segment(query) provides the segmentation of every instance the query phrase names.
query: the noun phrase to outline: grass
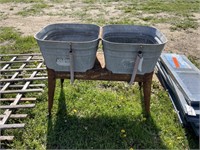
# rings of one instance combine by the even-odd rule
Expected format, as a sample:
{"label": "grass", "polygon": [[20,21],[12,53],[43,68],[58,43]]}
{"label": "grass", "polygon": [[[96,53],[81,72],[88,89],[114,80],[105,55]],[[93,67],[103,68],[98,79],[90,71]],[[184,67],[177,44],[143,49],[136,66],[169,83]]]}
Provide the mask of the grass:
{"label": "grass", "polygon": [[171,0],[165,1],[161,0],[157,0],[145,1],[136,2],[136,0],[132,1],[129,1],[128,6],[123,8],[125,12],[134,12],[140,10],[146,13],[153,13],[151,14],[161,13],[165,12],[180,15],[187,15],[194,12],[198,12],[200,8],[199,9],[200,3],[200,1],[198,0],[189,0],[191,1],[183,0],[175,0],[177,1]]}
{"label": "grass", "polygon": [[[42,3],[45,1],[43,0],[0,0],[0,3],[9,3],[13,2],[18,3]],[[65,0],[51,0],[51,2],[56,3],[60,3],[64,1]]]}
{"label": "grass", "polygon": [[181,20],[176,21],[171,24],[174,25],[170,28],[173,30],[177,30],[181,29],[185,30],[190,29],[197,29],[199,25],[198,26],[198,22],[195,21],[197,20],[187,17]]}
{"label": "grass", "polygon": [[0,52],[3,53],[26,53],[39,52],[37,44],[34,38],[31,36],[22,37],[19,32],[18,33],[15,29],[8,27],[0,27]]}
{"label": "grass", "polygon": [[[15,135],[15,140],[11,143],[4,143],[3,148],[20,149],[89,149],[182,149],[199,149],[199,141],[190,130],[182,127],[170,101],[167,93],[161,86],[159,82],[153,81],[152,87],[151,104],[151,115],[148,119],[144,116],[143,103],[143,96],[137,85],[131,86],[123,82],[87,81],[75,81],[74,85],[70,85],[68,80],[65,81],[63,90],[60,87],[60,83],[57,79],[57,85],[55,93],[54,106],[52,110],[52,116],[49,120],[47,116],[47,88],[45,88],[45,92],[41,94],[36,94],[30,93],[29,96],[37,97],[36,107],[33,109],[28,109],[17,111],[19,113],[27,113],[29,117],[24,120],[9,120],[8,124],[14,122],[16,123],[25,122],[27,127],[21,130],[8,130],[4,131],[4,135]],[[181,0],[175,1],[157,1],[159,0],[146,1],[126,0],[128,5],[116,6],[116,10],[120,7],[126,17],[116,17],[109,20],[105,20],[106,11],[102,9],[102,13],[94,19],[85,12],[77,11],[71,14],[74,18],[78,18],[84,22],[93,23],[101,25],[109,24],[145,24],[168,23],[175,27],[174,30],[178,30],[182,29],[186,30],[190,28],[196,29],[198,26],[192,17],[192,13],[198,11],[199,1],[185,1]],[[26,53],[39,52],[37,44],[32,36],[23,36],[13,28],[0,27],[0,53]],[[24,16],[35,15],[36,11],[42,12],[44,8],[49,8],[40,1],[30,1],[24,1],[25,2],[35,2],[32,8],[20,12],[19,14]],[[83,6],[82,10],[90,11],[100,1],[94,0],[83,0],[87,5]],[[171,14],[172,18],[155,17],[157,13],[164,13]],[[111,5],[113,1],[109,0],[101,0],[106,6]],[[199,66],[194,57],[190,55],[190,59],[194,64]],[[142,17],[141,11],[146,14],[150,13],[152,16]],[[136,15],[137,19],[131,19],[131,15]],[[14,2],[21,2],[23,1],[17,0]],[[90,3],[95,4],[89,7]],[[0,0],[0,3],[6,1]],[[9,0],[10,3],[15,0]],[[180,3],[180,9],[178,6]],[[59,0],[53,1],[58,2]]]}
{"label": "grass", "polygon": [[[101,18],[97,16],[94,19],[90,18],[90,16],[85,13],[80,12],[74,15],[77,16],[81,16],[81,20],[87,19],[87,17],[89,21],[96,21],[100,23],[105,22],[117,24],[143,24],[154,25],[158,23],[166,23],[171,25],[171,30],[179,30],[196,29],[200,26],[199,25],[197,20],[193,18],[193,13],[198,13],[200,10],[200,1],[196,0],[187,1],[185,0],[180,0],[176,1],[172,0],[167,1],[157,0],[146,1],[126,0],[127,1],[120,5],[116,5],[116,10],[120,9],[121,10],[125,13],[120,15],[124,17],[119,17],[119,19],[112,19],[112,17],[109,21],[104,18],[105,15]],[[87,0],[82,1],[89,5],[93,4],[93,6],[99,2],[100,2],[105,5],[110,6],[108,5],[113,5],[112,2],[114,1],[105,0],[103,1]],[[133,14],[137,20],[131,20]],[[88,11],[90,10],[90,6],[86,6]],[[143,17],[144,14],[149,15],[151,16],[149,16]],[[106,14],[105,10],[100,11],[105,13]],[[82,11],[85,12],[87,11]],[[167,14],[169,15],[164,15]]]}
{"label": "grass", "polygon": [[20,3],[32,3],[39,2],[43,2],[43,0],[0,0],[0,3],[7,3],[11,2]]}
{"label": "grass", "polygon": [[33,5],[32,4],[31,8],[26,9],[26,8],[22,11],[20,11],[16,14],[20,15],[25,16],[37,15],[42,13],[44,8],[48,8],[50,6],[44,3],[37,3]]}
{"label": "grass", "polygon": [[[192,13],[198,13],[200,10],[200,1],[196,0],[186,1],[187,0],[183,0],[173,1],[175,0],[163,1],[153,0],[151,1],[142,1],[137,3],[134,1],[131,2],[125,6],[120,8],[127,14],[130,14],[138,16],[144,21],[149,22],[152,24],[157,23],[168,23],[172,25],[171,28],[173,30],[182,30],[180,29],[186,30],[191,28],[196,29],[199,27],[197,20],[193,19],[193,17]],[[172,15],[170,16],[163,16],[165,17],[160,16],[156,16],[156,14],[163,14],[161,13],[166,13]],[[152,14],[153,16],[142,17],[141,18],[142,14]]]}
{"label": "grass", "polygon": [[[52,149],[77,149],[81,148],[86,149],[128,149],[132,148],[137,149],[178,149],[197,148],[198,144],[189,132],[187,137],[185,135],[185,131],[181,126],[170,102],[167,93],[163,91],[158,82],[153,82],[153,92],[151,106],[151,115],[148,119],[143,115],[142,98],[137,85],[130,87],[124,82],[112,82],[76,81],[74,85],[70,85],[67,79],[62,90],[58,81],[57,84],[54,105],[52,112],[52,118],[50,119],[46,118],[47,110],[47,88],[42,95],[38,96],[38,100],[35,108],[30,111],[29,109],[29,119],[26,119],[26,129],[14,132],[17,138],[10,146],[19,149],[39,149],[43,148]],[[170,118],[168,117],[170,112]]]}
{"label": "grass", "polygon": [[[45,92],[37,97],[36,107],[32,109],[21,110],[17,112],[25,113],[29,114],[27,120],[9,120],[8,124],[14,122],[16,123],[25,122],[27,127],[23,130],[6,130],[3,135],[15,135],[15,139],[13,143],[8,143],[4,145],[5,148],[28,149],[58,149],[73,148],[102,149],[113,148],[128,149],[132,148],[137,149],[147,148],[158,149],[177,149],[198,148],[198,141],[190,131],[186,130],[179,124],[178,119],[166,92],[162,88],[158,82],[154,81],[152,85],[151,110],[151,116],[147,119],[143,114],[143,97],[137,85],[133,86],[129,86],[127,83],[119,82],[111,82],[77,81],[76,80],[74,85],[70,85],[67,79],[63,89],[59,88],[61,83],[57,82],[54,105],[52,112],[53,115],[51,119],[47,119],[47,88],[45,88]],[[11,42],[17,53],[22,51],[16,47],[24,48],[25,47],[23,42],[18,42],[28,38],[26,37],[21,37],[20,33],[16,32],[13,28],[1,28],[1,34],[0,43]],[[34,41],[30,41],[28,50],[23,52],[32,52],[31,48],[36,46]],[[9,44],[0,47],[1,48],[9,50],[11,48]],[[35,94],[29,94],[30,98],[36,96]],[[15,46],[16,41],[19,46]],[[170,118],[168,117],[170,113]],[[2,52],[6,53],[7,51]]]}
{"label": "grass", "polygon": [[189,54],[188,58],[199,70],[200,68],[200,64],[197,62],[198,58],[194,56],[190,55]]}
{"label": "grass", "polygon": [[[91,10],[96,6],[100,4],[107,6],[112,6],[115,1],[111,0],[80,0],[80,2],[86,4],[81,7],[82,10],[75,11],[69,12],[64,10],[57,14],[54,14],[50,12],[46,15],[51,15],[72,16],[80,20],[86,22],[90,21],[95,22],[102,24],[102,22],[128,24],[141,24],[141,23],[141,21],[146,23],[142,23],[143,24],[154,25],[157,23],[166,23],[171,25],[171,30],[177,30],[198,29],[199,25],[197,20],[193,18],[193,13],[198,13],[200,10],[200,0],[189,0],[191,1],[183,0],[175,0],[177,1],[171,0],[166,1],[160,0],[143,1],[131,0],[125,0],[124,3],[120,3],[120,5],[116,5],[116,10],[121,10],[124,14],[120,15],[119,20],[112,20],[111,18],[109,22],[106,18],[105,20],[105,15],[99,16],[94,17],[87,13]],[[25,1],[19,0],[0,0],[0,3],[11,2],[16,2],[35,3],[29,8],[25,8],[17,13],[18,15],[27,16],[32,16],[46,13],[42,10],[47,9],[57,3],[64,3],[64,0],[52,0],[50,5],[41,0],[29,0]],[[130,21],[133,15],[137,18],[137,21]],[[150,14],[154,16],[143,17],[142,14]],[[169,14],[169,16],[160,16],[157,14],[165,14]],[[101,11],[106,13],[104,7]],[[72,10],[73,8],[75,6],[72,6]]]}

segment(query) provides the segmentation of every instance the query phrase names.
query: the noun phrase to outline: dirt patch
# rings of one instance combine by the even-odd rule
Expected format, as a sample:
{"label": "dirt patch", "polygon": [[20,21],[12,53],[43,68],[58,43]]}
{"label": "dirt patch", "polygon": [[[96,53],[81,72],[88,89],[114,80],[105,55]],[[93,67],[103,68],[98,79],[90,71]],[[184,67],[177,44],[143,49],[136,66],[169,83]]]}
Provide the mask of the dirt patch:
{"label": "dirt patch", "polygon": [[3,4],[0,4],[0,12],[5,15],[10,16],[16,15],[18,12],[31,7],[33,4],[25,3],[7,3]]}
{"label": "dirt patch", "polygon": [[168,52],[175,52],[173,53],[183,54],[189,56],[189,55],[197,59],[198,63],[200,63],[200,37],[199,39],[200,28],[199,28],[196,30],[192,30],[192,29],[185,31],[184,30],[180,31],[171,31],[170,29],[170,25],[164,24],[157,24],[156,27],[163,32],[166,36],[168,40],[168,42],[166,45],[165,51]]}
{"label": "dirt patch", "polygon": [[68,17],[50,16],[34,16],[26,17],[14,16],[10,16],[9,18],[4,20],[0,22],[0,26],[13,27],[20,31],[24,36],[33,35],[43,28],[45,26],[52,23],[59,23],[66,22],[70,23],[74,22],[78,22],[78,21],[73,19],[73,18]]}

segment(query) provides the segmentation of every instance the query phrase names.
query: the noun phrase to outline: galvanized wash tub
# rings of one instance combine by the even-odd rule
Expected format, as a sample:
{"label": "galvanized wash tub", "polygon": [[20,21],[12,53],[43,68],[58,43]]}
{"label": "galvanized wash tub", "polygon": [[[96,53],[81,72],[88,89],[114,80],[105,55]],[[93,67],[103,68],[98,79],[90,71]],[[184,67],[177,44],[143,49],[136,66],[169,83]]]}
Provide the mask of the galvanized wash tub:
{"label": "galvanized wash tub", "polygon": [[158,30],[156,28],[144,26],[124,25],[108,25],[103,27],[102,39],[104,55],[105,56],[106,68],[114,73],[123,74],[132,74],[134,68],[134,64],[137,57],[140,53],[142,57],[137,74],[142,74],[149,73],[153,71],[157,61],[160,56],[165,44],[166,44],[167,40],[165,36]]}
{"label": "galvanized wash tub", "polygon": [[[69,24],[61,23],[59,24],[51,24],[45,27],[39,32],[34,36],[39,46],[47,67],[56,71],[70,71],[70,65],[73,65],[73,71],[78,72],[84,72],[93,67],[95,62],[96,56],[96,52],[98,47],[99,39],[99,33],[100,27],[96,25],[90,24]],[[70,54],[71,54],[73,58],[73,63],[70,58]]]}

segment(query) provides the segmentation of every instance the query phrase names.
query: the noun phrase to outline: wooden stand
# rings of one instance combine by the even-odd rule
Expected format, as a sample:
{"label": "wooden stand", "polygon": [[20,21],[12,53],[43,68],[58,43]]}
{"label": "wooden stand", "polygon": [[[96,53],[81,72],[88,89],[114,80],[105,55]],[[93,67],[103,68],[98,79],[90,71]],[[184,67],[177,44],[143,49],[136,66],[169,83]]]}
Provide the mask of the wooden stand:
{"label": "wooden stand", "polygon": [[[97,58],[94,67],[86,72],[75,72],[74,75],[75,79],[88,80],[98,80],[117,81],[125,81],[129,82],[131,78],[131,75],[127,74],[114,74],[106,69],[105,66],[104,60],[103,53],[97,53]],[[61,79],[61,86],[63,86],[64,79],[70,79],[70,72],[58,72],[51,69],[47,68],[48,76],[48,112],[50,116],[51,114],[51,110],[53,106],[53,102],[55,89],[56,79]],[[149,73],[147,73],[143,75],[136,75],[135,82],[139,82],[140,84],[143,83],[144,103],[146,114],[149,115],[150,113],[150,102],[151,90],[151,86],[153,74],[153,72]]]}

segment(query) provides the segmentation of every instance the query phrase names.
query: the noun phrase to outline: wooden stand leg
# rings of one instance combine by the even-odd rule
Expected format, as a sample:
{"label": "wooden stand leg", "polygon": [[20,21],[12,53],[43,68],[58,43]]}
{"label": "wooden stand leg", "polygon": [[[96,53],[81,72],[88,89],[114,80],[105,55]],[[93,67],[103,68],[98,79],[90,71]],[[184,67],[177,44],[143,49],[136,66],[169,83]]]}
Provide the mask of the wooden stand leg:
{"label": "wooden stand leg", "polygon": [[144,100],[144,104],[147,117],[148,116],[150,115],[150,104],[151,90],[151,86],[153,74],[153,71],[152,73],[145,75],[143,85]]}
{"label": "wooden stand leg", "polygon": [[55,89],[56,80],[55,76],[55,72],[52,70],[47,68],[48,76],[48,115],[51,116],[51,110],[53,106],[53,102]]}

